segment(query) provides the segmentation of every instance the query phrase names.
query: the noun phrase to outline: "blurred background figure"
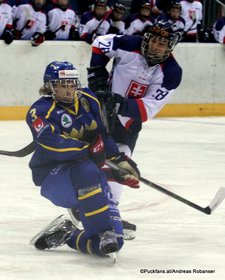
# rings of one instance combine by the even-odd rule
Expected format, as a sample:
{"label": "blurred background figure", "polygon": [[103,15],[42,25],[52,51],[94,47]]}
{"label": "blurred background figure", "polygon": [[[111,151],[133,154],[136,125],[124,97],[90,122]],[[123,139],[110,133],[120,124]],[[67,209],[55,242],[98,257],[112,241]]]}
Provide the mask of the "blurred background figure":
{"label": "blurred background figure", "polygon": [[223,18],[220,18],[214,23],[213,28],[213,33],[215,41],[219,43],[225,44],[225,17],[221,17]]}
{"label": "blurred background figure", "polygon": [[2,3],[5,1],[1,0],[0,1],[0,39],[2,39],[4,40],[6,44],[8,44],[12,43],[13,39],[12,28],[13,21],[12,14],[12,7],[9,5],[5,3]]}
{"label": "blurred background figure", "polygon": [[141,5],[139,9],[139,12],[132,14],[131,15],[127,17],[126,22],[125,29],[126,27],[126,35],[143,35],[148,28],[148,27],[153,25],[154,21],[154,20],[151,16],[151,5],[148,0],[142,0]]}
{"label": "blurred background figure", "polygon": [[32,44],[32,46],[37,46],[44,42],[44,33],[46,30],[46,16],[42,9],[46,2],[45,0],[33,0],[28,4],[24,4],[18,5],[16,8],[14,5],[13,12],[14,26],[13,35],[15,39],[30,40],[31,40]]}
{"label": "blurred background figure", "polygon": [[78,29],[77,22],[78,18],[76,16],[75,11],[70,8],[70,0],[57,0],[55,7],[48,12],[47,17],[47,32],[46,30],[45,36],[46,40],[74,40],[79,39]]}
{"label": "blurred background figure", "polygon": [[111,13],[109,17],[110,21],[110,26],[108,32],[108,33],[120,35],[125,34],[125,23],[124,19],[125,11],[125,5],[119,2],[118,2],[113,5]]}
{"label": "blurred background figure", "polygon": [[171,1],[168,6],[167,11],[164,13],[163,11],[156,19],[156,21],[162,21],[160,20],[172,22],[175,30],[180,31],[184,31],[185,27],[185,21],[181,16],[181,5],[179,1],[177,0],[173,1]]}
{"label": "blurred background figure", "polygon": [[96,37],[100,35],[104,35],[108,32],[110,25],[110,21],[109,17],[111,13],[106,0],[95,0],[95,2],[90,11],[88,11],[83,14],[82,14],[80,22],[79,31],[80,38],[90,44],[91,44]]}
{"label": "blurred background figure", "polygon": [[181,12],[181,17],[183,17],[185,21],[186,25],[185,26],[185,33],[182,41],[187,42],[197,42],[198,40],[198,32],[201,28],[201,23],[203,15],[202,12],[202,5],[200,1],[194,0],[183,0],[180,2],[182,7]]}

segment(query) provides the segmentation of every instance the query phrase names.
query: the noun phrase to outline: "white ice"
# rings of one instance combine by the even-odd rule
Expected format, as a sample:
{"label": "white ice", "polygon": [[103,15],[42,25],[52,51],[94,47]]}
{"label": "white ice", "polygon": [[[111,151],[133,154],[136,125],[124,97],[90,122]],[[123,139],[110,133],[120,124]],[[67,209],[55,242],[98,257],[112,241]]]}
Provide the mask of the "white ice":
{"label": "white ice", "polygon": [[[30,156],[20,158],[0,156],[0,280],[30,280],[105,279],[178,279],[199,280],[203,279],[220,280],[225,279],[225,201],[210,215],[206,215],[163,194],[147,186],[142,184],[140,189],[136,190],[125,187],[120,207],[122,217],[137,225],[136,240],[127,241],[118,256],[117,262],[114,266],[110,260],[83,255],[65,246],[47,251],[39,251],[29,245],[30,239],[45,226],[60,214],[68,215],[67,210],[56,207],[39,195],[39,188],[33,185],[30,171],[28,167]],[[155,119],[145,124],[139,138],[134,157],[144,177],[204,207],[208,206],[218,189],[225,186],[225,117],[213,117],[211,118],[181,118]],[[24,121],[1,121],[0,126],[0,150],[17,150],[25,146],[32,140],[30,132]],[[190,270],[191,273],[178,272],[166,273],[168,269],[185,270]],[[213,273],[194,273],[193,269],[200,270],[213,270]],[[140,269],[147,269],[148,273],[141,273]],[[165,270],[157,274],[156,270]]]}

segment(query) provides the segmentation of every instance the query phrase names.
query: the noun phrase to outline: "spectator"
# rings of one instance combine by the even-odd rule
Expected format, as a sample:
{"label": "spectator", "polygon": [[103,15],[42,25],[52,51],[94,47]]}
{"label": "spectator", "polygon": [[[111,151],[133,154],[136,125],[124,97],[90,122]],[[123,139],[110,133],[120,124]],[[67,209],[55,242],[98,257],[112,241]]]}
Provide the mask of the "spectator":
{"label": "spectator", "polygon": [[77,18],[75,12],[69,7],[70,1],[68,0],[57,0],[57,3],[55,7],[48,12],[47,16],[48,20],[47,29],[45,36],[46,40],[69,40],[67,39],[74,40],[79,39],[79,36],[78,31],[75,27]]}
{"label": "spectator", "polygon": [[45,0],[32,0],[30,4],[22,4],[16,7],[13,11],[13,16],[15,29],[13,31],[13,35],[15,39],[29,40],[31,39],[32,46],[37,46],[44,42],[44,33],[46,30],[46,16],[42,11],[42,9],[45,4]]}
{"label": "spectator", "polygon": [[109,18],[111,11],[107,11],[107,1],[105,0],[95,0],[95,4],[93,6],[92,10],[85,13],[81,16],[81,19],[79,29],[80,38],[90,44],[92,43],[93,39],[100,35],[106,35],[108,31],[110,26],[110,22]]}
{"label": "spectator", "polygon": [[164,21],[168,21],[172,23],[173,23],[174,29],[176,31],[184,31],[185,25],[185,20],[180,16],[181,14],[181,4],[177,0],[175,1],[171,1],[169,5],[166,13],[163,12],[162,14],[158,16],[156,20],[159,21],[163,20]]}
{"label": "spectator", "polygon": [[214,23],[213,28],[213,32],[214,38],[218,43],[225,44],[225,17],[221,17],[223,18],[220,18]]}
{"label": "spectator", "polygon": [[148,0],[144,0],[141,2],[141,6],[138,13],[133,14],[127,17],[126,22],[126,27],[125,25],[127,35],[143,35],[148,27],[152,25],[153,25],[154,21],[150,14],[151,14],[151,6]]}
{"label": "spectator", "polygon": [[123,19],[123,17],[125,13],[125,6],[122,4],[118,2],[113,5],[112,11],[109,17],[110,21],[110,26],[108,32],[108,33],[120,35],[125,34],[125,23]]}
{"label": "spectator", "polygon": [[0,39],[2,39],[4,40],[6,44],[8,44],[12,43],[13,40],[12,27],[13,20],[12,15],[12,7],[9,5],[5,3],[3,3],[3,0],[0,0]]}
{"label": "spectator", "polygon": [[181,17],[183,17],[185,21],[186,25],[185,26],[185,32],[184,37],[182,41],[187,42],[197,42],[198,40],[198,28],[199,30],[201,26],[202,14],[202,3],[196,0],[184,0],[180,2],[182,8],[181,13]]}

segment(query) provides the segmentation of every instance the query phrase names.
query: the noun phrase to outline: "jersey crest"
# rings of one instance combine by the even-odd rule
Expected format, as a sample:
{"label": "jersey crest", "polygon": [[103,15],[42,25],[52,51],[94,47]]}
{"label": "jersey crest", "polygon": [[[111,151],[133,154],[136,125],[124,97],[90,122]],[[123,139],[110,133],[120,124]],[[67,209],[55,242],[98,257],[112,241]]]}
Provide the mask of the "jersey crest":
{"label": "jersey crest", "polygon": [[148,85],[142,84],[137,82],[133,80],[131,80],[130,84],[126,93],[126,96],[129,97],[136,98],[140,98],[144,97],[148,89]]}

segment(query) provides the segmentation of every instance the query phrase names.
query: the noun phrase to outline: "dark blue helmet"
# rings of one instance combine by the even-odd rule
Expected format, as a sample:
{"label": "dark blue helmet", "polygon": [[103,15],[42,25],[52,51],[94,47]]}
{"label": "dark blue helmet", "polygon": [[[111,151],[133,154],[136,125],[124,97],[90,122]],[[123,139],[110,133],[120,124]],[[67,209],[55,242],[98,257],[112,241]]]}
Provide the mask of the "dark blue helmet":
{"label": "dark blue helmet", "polygon": [[[144,38],[142,42],[141,48],[141,52],[142,54],[145,58],[149,65],[154,65],[158,64],[162,62],[167,58],[168,58],[171,52],[179,41],[182,35],[178,32],[174,31],[174,26],[172,22],[159,21],[149,27],[148,31],[144,34]],[[160,44],[164,44],[165,48],[164,52],[160,51],[160,46],[158,50],[152,47],[152,42]]]}
{"label": "dark blue helmet", "polygon": [[[79,76],[77,71],[75,67],[72,63],[65,61],[64,62],[54,61],[55,62],[51,62],[46,68],[43,79],[44,81],[44,83],[52,80],[65,79],[79,79]],[[68,70],[70,71],[67,71]]]}
{"label": "dark blue helmet", "polygon": [[64,62],[54,61],[49,64],[46,68],[43,79],[45,84],[49,89],[51,93],[52,98],[57,102],[66,107],[74,105],[78,100],[78,99],[81,94],[81,85],[79,79],[79,75],[74,65],[69,62],[65,61]]}

